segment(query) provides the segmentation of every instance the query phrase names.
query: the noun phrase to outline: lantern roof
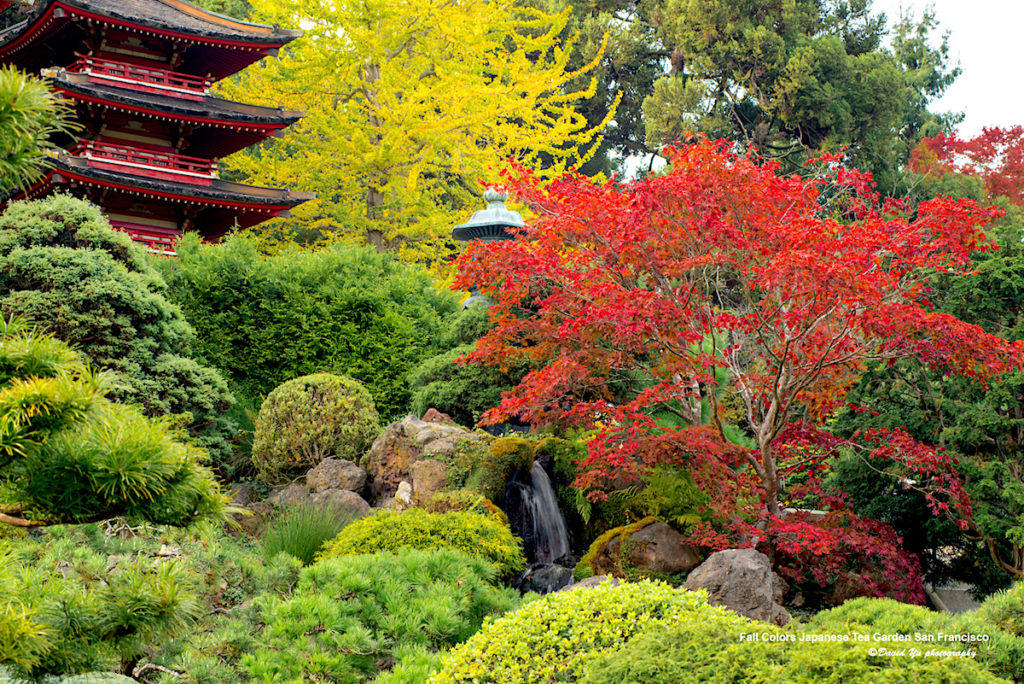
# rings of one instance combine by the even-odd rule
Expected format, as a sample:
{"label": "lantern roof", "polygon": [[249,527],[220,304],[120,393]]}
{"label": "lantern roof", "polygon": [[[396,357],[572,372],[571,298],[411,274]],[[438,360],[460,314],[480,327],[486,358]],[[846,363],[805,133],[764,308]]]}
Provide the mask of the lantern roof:
{"label": "lantern roof", "polygon": [[509,210],[504,203],[508,197],[506,192],[492,188],[485,191],[484,198],[488,203],[487,208],[476,211],[468,222],[456,226],[453,230],[453,237],[458,240],[465,241],[477,239],[487,242],[513,239],[513,235],[506,229],[511,228],[520,228],[525,225],[521,215],[517,212]]}

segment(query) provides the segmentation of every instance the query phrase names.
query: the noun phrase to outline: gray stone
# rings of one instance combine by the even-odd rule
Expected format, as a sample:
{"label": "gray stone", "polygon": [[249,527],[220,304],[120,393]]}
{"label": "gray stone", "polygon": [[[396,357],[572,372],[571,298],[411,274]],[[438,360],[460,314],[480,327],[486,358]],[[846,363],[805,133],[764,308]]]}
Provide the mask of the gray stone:
{"label": "gray stone", "polygon": [[612,538],[601,552],[595,555],[591,564],[594,571],[599,574],[618,574],[623,567],[663,574],[676,574],[686,572],[696,567],[701,562],[695,547],[685,543],[685,537],[664,522],[653,522],[629,534],[623,549],[623,539],[618,536]]}
{"label": "gray stone", "polygon": [[268,499],[274,506],[292,506],[303,502],[308,499],[309,491],[305,485],[296,482],[275,490]]}
{"label": "gray stone", "polygon": [[356,517],[364,517],[371,512],[370,506],[361,496],[350,490],[333,489],[314,493],[309,496],[309,501],[315,505],[331,506],[346,514]]}
{"label": "gray stone", "polygon": [[573,570],[557,564],[548,564],[529,569],[520,579],[518,588],[524,592],[535,592],[541,594],[546,594],[558,591],[571,584],[573,579]]}
{"label": "gray stone", "polygon": [[237,506],[246,507],[255,500],[255,489],[253,485],[249,484],[239,484],[232,487],[228,492],[231,499],[231,504]]}
{"label": "gray stone", "polygon": [[749,618],[779,625],[786,625],[791,617],[781,604],[787,588],[785,582],[772,571],[767,556],[753,549],[730,549],[713,553],[707,560],[690,573],[684,586],[689,590],[704,589],[708,592],[710,604],[725,607]]}
{"label": "gray stone", "polygon": [[367,478],[367,472],[351,461],[335,458],[327,458],[306,473],[306,484],[313,492],[321,492],[334,489],[346,490],[358,492],[364,488]]}
{"label": "gray stone", "polygon": [[430,459],[424,459],[412,463],[410,467],[410,473],[412,481],[412,491],[416,500],[421,504],[428,502],[439,492],[444,488],[447,483],[446,464],[438,460]]}
{"label": "gray stone", "polygon": [[564,591],[580,589],[584,589],[596,587],[608,581],[610,586],[615,587],[620,584],[619,579],[608,575],[596,575],[563,587],[558,591]]}
{"label": "gray stone", "polygon": [[456,455],[458,448],[458,440],[454,437],[443,437],[431,441],[424,445],[422,453],[423,456],[438,456],[444,458],[450,458]]}

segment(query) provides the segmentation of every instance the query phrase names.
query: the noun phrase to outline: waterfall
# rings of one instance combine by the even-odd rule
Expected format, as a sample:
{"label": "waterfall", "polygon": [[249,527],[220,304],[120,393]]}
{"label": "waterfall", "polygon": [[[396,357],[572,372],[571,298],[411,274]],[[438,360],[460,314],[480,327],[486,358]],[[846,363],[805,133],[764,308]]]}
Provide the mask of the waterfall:
{"label": "waterfall", "polygon": [[529,482],[525,482],[525,472],[517,473],[508,483],[504,498],[505,506],[513,531],[524,540],[524,550],[529,561],[534,564],[549,564],[568,557],[570,551],[567,527],[557,503],[556,495],[545,469],[539,462],[535,462],[529,472]]}

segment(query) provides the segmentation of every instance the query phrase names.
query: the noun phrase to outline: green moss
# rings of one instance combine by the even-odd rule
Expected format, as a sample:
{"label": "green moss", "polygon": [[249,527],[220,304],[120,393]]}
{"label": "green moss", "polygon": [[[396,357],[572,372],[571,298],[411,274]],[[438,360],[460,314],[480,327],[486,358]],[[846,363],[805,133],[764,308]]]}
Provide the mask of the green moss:
{"label": "green moss", "polygon": [[574,572],[574,577],[578,581],[594,575],[593,560],[600,555],[612,540],[618,538],[621,544],[620,553],[626,551],[626,539],[633,533],[659,520],[655,517],[649,516],[638,521],[606,531],[593,542],[586,553],[580,560]]}
{"label": "green moss", "polygon": [[417,507],[402,512],[382,510],[368,517],[350,524],[333,540],[325,545],[319,557],[323,559],[379,552],[392,552],[402,549],[425,549],[450,548],[485,559],[494,565],[499,575],[509,575],[525,568],[525,560],[519,539],[513,536],[509,529],[492,516],[466,512],[430,513]]}
{"label": "green moss", "polygon": [[509,521],[507,515],[489,499],[471,491],[459,490],[460,491],[441,492],[437,494],[428,502],[423,505],[424,509],[432,513],[459,512],[468,512],[492,516],[505,527],[509,527]]}
{"label": "green moss", "polygon": [[526,438],[511,436],[485,441],[467,443],[453,458],[449,459],[449,481],[451,488],[472,491],[492,501],[500,498],[503,494],[507,483],[517,469],[529,470],[533,466],[536,442]]}

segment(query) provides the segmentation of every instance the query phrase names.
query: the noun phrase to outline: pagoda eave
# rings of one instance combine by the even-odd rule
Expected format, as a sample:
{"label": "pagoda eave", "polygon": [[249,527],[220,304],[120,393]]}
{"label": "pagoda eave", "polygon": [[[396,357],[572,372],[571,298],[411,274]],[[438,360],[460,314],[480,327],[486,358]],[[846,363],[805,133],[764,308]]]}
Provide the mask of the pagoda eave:
{"label": "pagoda eave", "polygon": [[[293,31],[232,20],[230,26],[243,27],[233,31],[216,24],[204,29],[201,21],[186,25],[174,22],[171,16],[165,18],[146,16],[144,10],[152,5],[133,0],[37,0],[25,21],[0,31],[0,62],[32,62],[32,49],[23,59],[16,55],[33,46],[50,40],[68,25],[75,22],[98,23],[135,35],[156,37],[186,45],[193,49],[213,51],[192,65],[193,72],[207,72],[216,80],[226,77],[271,54],[301,35],[302,31]],[[161,5],[184,16],[193,16],[181,8],[198,9],[176,0],[162,0]],[[140,8],[137,16],[128,12],[133,7]],[[200,11],[205,16],[220,17]]]}
{"label": "pagoda eave", "polygon": [[197,186],[190,183],[140,178],[139,176],[89,168],[87,164],[78,159],[57,159],[44,177],[25,192],[14,195],[11,199],[32,199],[69,186],[80,185],[120,191],[125,193],[173,202],[238,210],[263,215],[260,221],[276,216],[315,197],[312,193],[299,193],[285,190],[246,185],[215,179],[210,186]]}

